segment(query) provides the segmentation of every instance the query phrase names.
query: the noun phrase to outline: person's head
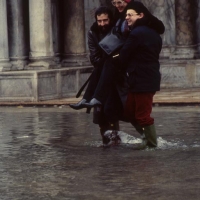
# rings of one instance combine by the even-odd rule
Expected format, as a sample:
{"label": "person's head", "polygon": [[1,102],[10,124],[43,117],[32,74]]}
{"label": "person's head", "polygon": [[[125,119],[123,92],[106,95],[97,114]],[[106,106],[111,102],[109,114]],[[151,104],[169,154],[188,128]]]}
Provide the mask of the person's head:
{"label": "person's head", "polygon": [[135,2],[130,2],[127,6],[126,16],[126,20],[128,24],[128,26],[132,27],[133,26],[135,25],[136,21],[143,19],[143,21],[145,20],[147,21],[152,16],[150,12],[149,13],[148,9],[143,5],[144,4],[138,1],[133,1]]}
{"label": "person's head", "polygon": [[111,0],[112,5],[115,6],[120,13],[124,11],[129,2],[131,2],[131,0]]}
{"label": "person's head", "polygon": [[109,29],[112,23],[113,19],[113,15],[112,11],[109,7],[103,6],[99,7],[95,12],[95,18],[98,26],[100,30],[100,31],[105,32]]}

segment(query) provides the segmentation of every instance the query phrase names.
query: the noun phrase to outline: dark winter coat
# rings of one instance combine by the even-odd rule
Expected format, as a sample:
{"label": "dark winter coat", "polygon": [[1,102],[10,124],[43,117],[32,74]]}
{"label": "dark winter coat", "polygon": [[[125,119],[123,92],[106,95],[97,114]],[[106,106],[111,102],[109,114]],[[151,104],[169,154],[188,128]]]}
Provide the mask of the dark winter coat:
{"label": "dark winter coat", "polygon": [[100,48],[99,44],[98,44],[100,40],[104,37],[105,37],[106,34],[103,34],[99,31],[97,23],[95,22],[91,27],[89,31],[88,32],[88,46],[90,53],[90,60],[91,64],[95,67],[103,66],[105,60],[105,56],[106,56],[102,49]]}
{"label": "dark winter coat", "polygon": [[135,92],[152,92],[159,91],[160,89],[161,74],[160,73],[159,55],[162,47],[162,40],[159,34],[154,30],[146,26],[142,25],[136,27],[132,29],[122,49],[121,48],[119,59],[122,64],[122,68],[125,72],[128,77],[128,82],[130,87],[130,91]]}
{"label": "dark winter coat", "polygon": [[[90,61],[91,63],[94,67],[89,84],[87,88],[83,97],[83,98],[87,99],[87,100],[92,98],[93,96],[101,75],[103,66],[104,66],[104,63],[107,57],[106,53],[101,49],[99,45],[99,41],[104,37],[105,37],[106,33],[104,34],[100,32],[98,26],[96,22],[91,26],[91,27],[89,31],[88,32],[88,46],[90,53]],[[105,115],[104,111],[96,107],[94,108],[93,117],[93,123],[101,125],[107,124]],[[110,30],[112,27],[111,25]]]}

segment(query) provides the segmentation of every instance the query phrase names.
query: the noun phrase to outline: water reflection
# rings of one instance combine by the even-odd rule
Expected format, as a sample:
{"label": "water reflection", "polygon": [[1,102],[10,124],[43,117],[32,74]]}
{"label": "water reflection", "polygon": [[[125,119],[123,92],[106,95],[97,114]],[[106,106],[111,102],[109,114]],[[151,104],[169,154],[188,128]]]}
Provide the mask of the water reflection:
{"label": "water reflection", "polygon": [[[121,131],[122,144],[111,148],[101,148],[101,139],[98,127],[92,123],[92,115],[85,114],[85,111],[75,112],[67,107],[59,108],[28,108],[0,107],[0,118],[1,122],[0,127],[0,191],[2,200],[19,199],[33,200],[38,199],[60,199],[133,199],[133,194],[135,199],[159,199],[162,195],[162,199],[169,199],[168,196],[173,189],[172,199],[191,199],[190,196],[198,198],[200,194],[198,187],[200,176],[199,170],[200,164],[199,152],[200,142],[199,136],[200,124],[200,107],[155,107],[152,114],[155,118],[158,137],[158,148],[153,151],[135,151],[131,148],[140,141],[139,135],[130,124],[121,122]],[[183,186],[188,189],[182,190]]]}
{"label": "water reflection", "polygon": [[[58,108],[1,108],[1,113],[0,117],[1,123],[0,127],[1,133],[0,135],[1,139],[1,147],[9,143],[9,144],[23,142],[23,140],[42,145],[53,143],[64,143],[68,145],[82,146],[86,144],[95,143],[99,144],[101,141],[98,126],[92,123],[92,115],[85,114],[84,111],[80,112],[74,112],[65,106],[62,110]],[[154,108],[153,115],[155,119],[157,132],[159,137],[158,142],[163,143],[171,142],[177,139],[177,145],[181,141],[183,137],[188,139],[184,142],[191,146],[194,142],[197,146],[198,141],[198,131],[200,128],[200,123],[195,123],[200,120],[200,109],[190,107],[189,110],[183,111],[188,108],[172,109],[166,109],[163,113],[162,110],[166,108]],[[120,123],[121,133],[122,143],[133,144],[140,142],[139,136],[130,124],[122,122]],[[197,137],[191,138],[191,134]]]}

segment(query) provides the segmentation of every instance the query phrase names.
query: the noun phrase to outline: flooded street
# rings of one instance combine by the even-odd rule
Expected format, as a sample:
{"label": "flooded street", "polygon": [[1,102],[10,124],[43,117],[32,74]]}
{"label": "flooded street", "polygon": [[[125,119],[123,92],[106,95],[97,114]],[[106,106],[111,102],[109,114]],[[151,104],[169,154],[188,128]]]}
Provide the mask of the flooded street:
{"label": "flooded street", "polygon": [[101,138],[99,132],[98,126],[92,123],[92,114],[87,114],[83,111],[74,111],[66,106],[62,107],[0,107],[0,200],[113,200],[147,200],[151,199],[160,200],[193,200],[200,199],[200,106],[153,107],[153,112],[158,138],[158,147],[154,150],[143,150],[139,151],[133,149],[134,143],[138,141],[139,135],[129,123],[120,122],[122,144],[109,148],[105,148],[101,147]]}

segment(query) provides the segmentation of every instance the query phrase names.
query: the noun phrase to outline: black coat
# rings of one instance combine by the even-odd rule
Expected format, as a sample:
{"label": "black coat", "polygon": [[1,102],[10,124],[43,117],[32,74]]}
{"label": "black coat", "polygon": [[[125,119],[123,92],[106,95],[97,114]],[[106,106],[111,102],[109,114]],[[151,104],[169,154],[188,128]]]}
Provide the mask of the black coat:
{"label": "black coat", "polygon": [[[104,37],[104,36],[103,32],[102,34],[98,27],[97,22],[93,23],[93,24],[88,32],[88,45],[90,53],[90,61],[91,63],[94,67],[93,71],[89,78],[89,83],[85,92],[83,96],[83,98],[89,101],[91,100],[93,96],[97,85],[100,77],[103,66],[105,59],[105,54],[98,44],[102,37]],[[82,88],[81,89],[82,91]],[[79,92],[80,94],[80,91]]]}
{"label": "black coat", "polygon": [[99,31],[97,23],[95,22],[91,27],[89,31],[88,32],[88,46],[90,53],[90,60],[91,64],[95,67],[102,67],[104,63],[106,54],[105,53],[98,44],[100,40],[104,37],[105,37],[106,33],[104,34],[103,34]]}
{"label": "black coat", "polygon": [[[102,73],[102,69],[104,65],[104,63],[107,58],[107,56],[105,52],[101,49],[99,45],[99,41],[107,34],[105,32],[104,34],[99,31],[97,23],[95,22],[91,27],[88,33],[88,45],[90,53],[90,59],[91,63],[94,67],[88,86],[83,97],[83,98],[87,99],[87,100],[92,98],[94,94],[96,88],[99,81],[99,79]],[[96,107],[94,108],[93,117],[93,121],[95,124],[99,124],[100,126],[104,126],[108,124],[108,121],[112,121],[114,116],[114,121],[115,121],[116,116],[119,112],[116,108],[120,107],[117,105],[120,104],[120,100],[118,96],[117,97],[116,98],[117,93],[116,91],[112,91],[102,110]],[[116,101],[112,102],[110,101],[109,97],[112,97]],[[110,116],[106,115],[104,110],[106,110],[109,115]],[[114,105],[114,111],[110,108],[113,108]],[[111,30],[112,26],[112,24],[110,28]],[[116,99],[118,98],[118,102]]]}
{"label": "black coat", "polygon": [[138,26],[131,30],[130,34],[125,43],[122,49],[121,48],[119,59],[122,64],[122,68],[128,76],[128,81],[130,88],[131,92],[152,92],[159,91],[160,89],[161,74],[160,73],[159,55],[162,47],[162,40],[159,34],[154,30],[146,26],[142,25],[143,26]]}

